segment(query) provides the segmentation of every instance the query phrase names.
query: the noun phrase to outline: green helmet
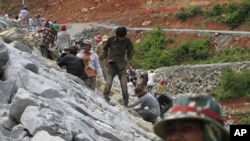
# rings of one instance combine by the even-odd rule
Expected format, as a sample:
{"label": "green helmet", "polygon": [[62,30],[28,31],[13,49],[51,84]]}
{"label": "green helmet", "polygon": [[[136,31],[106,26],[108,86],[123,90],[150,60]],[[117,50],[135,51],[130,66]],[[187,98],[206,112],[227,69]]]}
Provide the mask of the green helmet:
{"label": "green helmet", "polygon": [[60,31],[60,26],[57,24],[52,24],[50,27],[58,32]]}
{"label": "green helmet", "polygon": [[207,95],[199,95],[195,94],[197,95],[191,95],[185,96],[179,99],[176,106],[174,106],[171,110],[170,115],[163,120],[155,124],[154,128],[154,132],[160,137],[165,140],[167,137],[166,133],[168,126],[169,123],[177,120],[188,119],[196,119],[201,121],[204,123],[204,127],[203,132],[204,130],[205,141],[229,141],[229,132],[224,128],[223,121],[221,115],[221,105],[217,102],[211,97]]}

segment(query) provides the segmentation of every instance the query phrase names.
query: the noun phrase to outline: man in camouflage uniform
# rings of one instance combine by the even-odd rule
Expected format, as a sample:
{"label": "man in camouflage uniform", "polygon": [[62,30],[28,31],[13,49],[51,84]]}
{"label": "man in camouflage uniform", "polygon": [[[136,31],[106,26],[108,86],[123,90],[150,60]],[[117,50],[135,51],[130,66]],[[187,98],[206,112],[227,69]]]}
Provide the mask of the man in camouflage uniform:
{"label": "man in camouflage uniform", "polygon": [[128,94],[127,85],[126,68],[130,66],[130,63],[132,59],[133,53],[133,45],[130,39],[126,37],[127,33],[127,29],[124,27],[118,27],[116,30],[116,35],[109,38],[103,48],[103,57],[106,67],[107,65],[106,83],[103,94],[104,94],[104,98],[108,103],[110,100],[109,95],[113,80],[116,74],[117,75],[118,75],[120,82],[123,98],[124,102],[124,106],[127,107],[128,105],[128,101],[129,97]]}
{"label": "man in camouflage uniform", "polygon": [[211,97],[207,95],[189,95],[181,98],[177,103],[177,105],[172,108],[170,115],[166,119],[159,122],[154,126],[154,132],[161,138],[167,141],[229,141],[229,132],[225,129],[223,125],[223,121],[221,115],[221,106]]}

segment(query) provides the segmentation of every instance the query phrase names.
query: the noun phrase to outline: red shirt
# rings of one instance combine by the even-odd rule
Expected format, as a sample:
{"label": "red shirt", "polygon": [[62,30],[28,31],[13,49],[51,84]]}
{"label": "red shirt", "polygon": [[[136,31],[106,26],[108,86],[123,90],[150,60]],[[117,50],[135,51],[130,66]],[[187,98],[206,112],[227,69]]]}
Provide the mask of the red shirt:
{"label": "red shirt", "polygon": [[57,33],[50,29],[46,28],[43,29],[38,31],[38,32],[42,32],[43,34],[42,45],[47,46],[45,47],[49,47],[49,44],[52,44],[53,45],[56,38],[56,35]]}

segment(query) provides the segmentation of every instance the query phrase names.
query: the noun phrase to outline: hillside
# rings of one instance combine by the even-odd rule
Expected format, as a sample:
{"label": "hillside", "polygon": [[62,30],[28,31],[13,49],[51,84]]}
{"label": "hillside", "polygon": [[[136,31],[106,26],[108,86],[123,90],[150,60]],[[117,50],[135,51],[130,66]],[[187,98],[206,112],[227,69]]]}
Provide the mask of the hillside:
{"label": "hillside", "polygon": [[[43,17],[62,24],[65,23],[79,23],[96,22],[111,25],[123,25],[127,27],[148,27],[152,28],[158,26],[162,28],[174,29],[196,29],[219,30],[229,30],[228,26],[222,24],[212,20],[206,20],[202,17],[198,17],[189,19],[184,22],[179,21],[175,18],[174,13],[191,6],[199,6],[203,8],[208,8],[216,3],[225,4],[229,2],[241,2],[244,0],[205,0],[149,0],[145,1],[145,0],[94,0],[90,1],[82,0],[24,0],[26,5],[28,5],[32,18],[35,14],[39,14]],[[18,0],[13,0],[9,1],[3,1],[0,13],[8,12],[9,16],[13,18],[17,15],[22,7],[22,1]],[[200,37],[194,34],[193,35],[187,34],[166,33],[166,37],[176,39],[176,43],[169,46],[175,47],[180,42],[193,39],[200,39]],[[247,38],[236,37],[234,38],[226,39],[234,46],[240,46],[249,47],[250,45]],[[234,30],[249,31],[250,25],[244,25]],[[130,34],[130,38],[134,41],[142,37]],[[214,44],[222,44],[220,43],[211,43]],[[211,39],[213,42],[215,39]]]}
{"label": "hillside", "polygon": [[[34,14],[39,14],[43,17],[61,23],[71,23],[96,22],[104,22],[112,24],[119,24],[134,27],[149,27],[160,26],[163,28],[180,28],[199,29],[201,22],[202,18],[198,18],[190,20],[183,22],[178,21],[174,18],[173,13],[178,11],[183,8],[196,5],[201,7],[206,8],[216,3],[239,2],[244,0],[206,0],[208,1],[200,0],[135,0],[94,0],[90,1],[82,0],[23,0],[27,6],[28,5],[31,16],[34,16]],[[0,13],[8,12],[10,16],[14,18],[18,14],[20,9],[22,9],[22,1],[18,0],[12,0],[10,1],[3,1]],[[202,24],[204,24],[207,29],[228,29],[228,27],[224,25],[215,22],[209,21],[203,21]]]}

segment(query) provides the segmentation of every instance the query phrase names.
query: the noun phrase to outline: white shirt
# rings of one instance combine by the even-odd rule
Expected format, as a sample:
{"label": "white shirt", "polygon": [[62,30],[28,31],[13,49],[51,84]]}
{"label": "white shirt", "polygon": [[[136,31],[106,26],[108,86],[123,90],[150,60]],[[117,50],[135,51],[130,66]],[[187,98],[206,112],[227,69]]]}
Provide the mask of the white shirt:
{"label": "white shirt", "polygon": [[[90,50],[90,59],[88,63],[88,65],[91,69],[95,70],[97,74],[99,77],[103,77],[102,69],[99,62],[99,58],[97,54],[92,50]],[[77,57],[82,58],[83,56],[83,50],[81,50],[77,55]]]}
{"label": "white shirt", "polygon": [[33,19],[31,18],[29,18],[29,26],[34,26]]}
{"label": "white shirt", "polygon": [[65,50],[63,49],[70,47],[70,34],[66,31],[60,31],[57,36],[57,42],[58,46],[61,50]]}
{"label": "white shirt", "polygon": [[134,93],[134,88],[135,88],[132,82],[128,82],[127,85],[128,90],[128,94],[132,96]]}
{"label": "white shirt", "polygon": [[29,12],[27,10],[23,9],[21,11],[20,9],[19,19],[22,21],[27,21],[28,22],[30,15],[29,17]]}
{"label": "white shirt", "polygon": [[4,15],[4,18],[8,20],[9,18],[8,14],[6,12]]}
{"label": "white shirt", "polygon": [[148,72],[148,79],[147,84],[148,86],[152,86],[155,85],[155,81],[154,83],[155,79],[155,73],[153,72]]}

